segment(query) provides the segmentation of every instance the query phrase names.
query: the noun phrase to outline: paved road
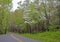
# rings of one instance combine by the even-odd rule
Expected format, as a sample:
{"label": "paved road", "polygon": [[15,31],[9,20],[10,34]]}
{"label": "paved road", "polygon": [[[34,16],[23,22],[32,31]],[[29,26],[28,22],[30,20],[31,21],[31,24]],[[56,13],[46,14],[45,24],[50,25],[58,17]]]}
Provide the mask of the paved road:
{"label": "paved road", "polygon": [[9,33],[11,34],[1,35],[0,36],[0,42],[41,42],[37,40],[33,40],[29,38],[23,37],[17,34],[15,34]]}

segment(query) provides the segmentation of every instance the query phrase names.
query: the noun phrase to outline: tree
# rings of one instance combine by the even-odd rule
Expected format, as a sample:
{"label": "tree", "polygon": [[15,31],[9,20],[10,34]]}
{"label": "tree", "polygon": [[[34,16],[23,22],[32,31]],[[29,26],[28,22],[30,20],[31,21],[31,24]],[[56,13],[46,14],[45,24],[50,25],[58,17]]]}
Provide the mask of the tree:
{"label": "tree", "polygon": [[[32,33],[37,32],[44,31],[48,30],[48,32],[50,28],[51,30],[51,27],[54,31],[56,23],[58,25],[60,22],[57,21],[60,21],[59,10],[60,9],[56,7],[59,7],[59,3],[58,5],[56,5],[57,3],[58,2],[55,0],[37,0],[39,1],[35,0],[32,2],[29,0],[25,0],[23,4],[20,3],[22,2],[17,3],[21,6],[14,12],[12,12],[14,13],[10,15],[9,26],[10,24],[13,26],[10,26],[14,29],[11,31],[16,31],[16,30],[15,27],[18,29],[19,27],[20,29],[21,30],[17,30],[19,33],[20,31],[25,32]],[[55,2],[53,1],[55,1],[57,2]]]}
{"label": "tree", "polygon": [[[3,31],[7,30],[5,28],[7,27],[5,27],[7,23],[6,22],[5,20],[7,15],[5,15],[10,13],[8,13],[9,11],[8,12],[9,8],[8,9],[10,2],[11,4],[11,0],[4,0],[6,1],[0,0],[0,5],[1,11],[0,9],[1,13],[0,11],[1,19],[0,21],[2,22],[0,23],[2,27],[0,28],[4,28],[1,30]],[[3,20],[5,23],[3,25]],[[5,25],[5,26],[4,27],[4,25]],[[5,31],[5,33],[6,33],[6,32]]]}

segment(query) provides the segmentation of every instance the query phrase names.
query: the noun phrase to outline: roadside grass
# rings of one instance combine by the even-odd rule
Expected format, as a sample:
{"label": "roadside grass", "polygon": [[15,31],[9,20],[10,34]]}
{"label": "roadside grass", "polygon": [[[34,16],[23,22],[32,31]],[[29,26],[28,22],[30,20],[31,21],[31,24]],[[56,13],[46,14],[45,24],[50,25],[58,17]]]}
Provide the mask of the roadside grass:
{"label": "roadside grass", "polygon": [[41,40],[43,42],[60,42],[60,31],[52,32],[47,32],[49,31],[46,32],[34,34],[25,33],[27,34],[20,34],[23,36],[30,38],[37,40]]}

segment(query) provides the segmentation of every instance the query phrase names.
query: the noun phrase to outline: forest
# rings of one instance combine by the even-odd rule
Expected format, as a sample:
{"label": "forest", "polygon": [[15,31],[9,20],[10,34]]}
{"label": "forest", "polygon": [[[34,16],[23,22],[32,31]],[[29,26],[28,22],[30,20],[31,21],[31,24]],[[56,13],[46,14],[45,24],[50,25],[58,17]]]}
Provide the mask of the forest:
{"label": "forest", "polygon": [[[60,4],[59,0],[37,0],[39,1],[35,0],[33,1],[27,0],[25,0],[23,4],[21,4],[21,0],[18,4],[19,5],[18,9],[13,12],[12,10],[11,12],[12,5],[11,0],[7,1],[9,0],[3,1],[1,0],[0,3],[0,33],[4,33],[8,31],[14,32],[25,33],[35,33],[47,31],[56,31],[60,29]],[[3,4],[3,2],[4,2],[4,3]]]}
{"label": "forest", "polygon": [[5,34],[9,32],[16,32],[20,34],[20,33],[24,34],[22,33],[28,33],[33,34],[46,32],[47,30],[47,32],[52,31],[53,32],[60,31],[60,0],[25,0],[22,4],[22,1],[21,1],[17,3],[19,6],[20,7],[16,7],[18,8],[14,11],[10,10],[12,9],[12,0],[7,0],[3,1],[5,0],[0,0],[0,34]]}

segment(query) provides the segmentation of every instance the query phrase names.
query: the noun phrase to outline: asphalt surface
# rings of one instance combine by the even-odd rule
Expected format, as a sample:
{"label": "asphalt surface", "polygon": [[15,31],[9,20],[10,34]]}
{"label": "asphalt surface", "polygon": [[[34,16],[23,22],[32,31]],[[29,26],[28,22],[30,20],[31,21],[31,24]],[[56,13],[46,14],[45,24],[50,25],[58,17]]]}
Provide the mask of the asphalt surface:
{"label": "asphalt surface", "polygon": [[10,33],[5,35],[0,35],[0,42],[41,42],[39,40],[35,40],[28,38],[21,36],[17,34]]}

